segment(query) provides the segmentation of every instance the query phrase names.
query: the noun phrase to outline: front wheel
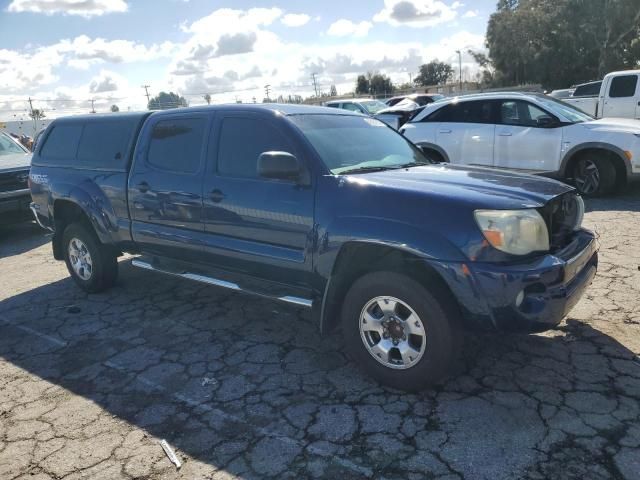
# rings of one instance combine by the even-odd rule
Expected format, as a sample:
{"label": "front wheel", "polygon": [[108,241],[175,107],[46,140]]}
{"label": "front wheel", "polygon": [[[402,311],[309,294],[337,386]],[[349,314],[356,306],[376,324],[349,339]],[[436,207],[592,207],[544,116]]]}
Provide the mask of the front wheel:
{"label": "front wheel", "polygon": [[381,383],[401,390],[416,391],[431,385],[446,376],[459,350],[461,334],[456,326],[458,321],[447,297],[438,289],[433,289],[433,293],[414,280],[404,275],[392,272],[374,272],[366,275],[357,280],[346,295],[342,313],[342,323],[347,352],[366,372]]}
{"label": "front wheel", "polygon": [[80,223],[74,223],[65,228],[63,235],[64,258],[69,272],[78,286],[87,292],[96,293],[107,289],[113,285],[117,277],[118,267],[116,254],[107,246],[102,244],[93,232]]}
{"label": "front wheel", "polygon": [[589,155],[581,158],[577,161],[574,167],[573,172],[574,183],[578,191],[585,197],[589,196],[593,197],[607,194],[614,188],[616,181],[616,170],[612,163],[607,159],[595,158]]}

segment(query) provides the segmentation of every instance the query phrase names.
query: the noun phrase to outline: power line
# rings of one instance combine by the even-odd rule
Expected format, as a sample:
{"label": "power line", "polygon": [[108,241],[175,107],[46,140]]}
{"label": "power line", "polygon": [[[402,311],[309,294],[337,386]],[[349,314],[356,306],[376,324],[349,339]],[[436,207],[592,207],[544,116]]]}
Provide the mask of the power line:
{"label": "power line", "polygon": [[264,90],[265,88],[266,99],[269,100],[270,100],[270,85],[268,84],[269,85],[265,85]]}
{"label": "power line", "polygon": [[316,78],[317,73],[312,73],[311,76],[312,77],[315,94],[316,97],[318,97],[318,88]]}

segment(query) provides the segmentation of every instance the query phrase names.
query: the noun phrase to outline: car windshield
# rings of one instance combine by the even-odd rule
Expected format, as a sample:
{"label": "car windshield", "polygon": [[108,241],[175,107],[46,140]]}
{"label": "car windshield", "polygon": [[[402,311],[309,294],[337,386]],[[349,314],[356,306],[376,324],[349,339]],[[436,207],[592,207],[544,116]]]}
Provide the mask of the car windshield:
{"label": "car windshield", "polygon": [[368,113],[372,115],[383,109],[388,107],[387,105],[380,101],[376,100],[373,100],[369,101],[363,101],[359,103],[366,109]]}
{"label": "car windshield", "polygon": [[567,103],[552,97],[541,95],[537,97],[538,101],[553,114],[562,118],[572,123],[578,123],[593,120],[593,117],[579,109]]}
{"label": "car windshield", "polygon": [[24,154],[28,152],[24,149],[4,133],[0,133],[0,156],[4,155],[17,154]]}
{"label": "car windshield", "polygon": [[410,167],[429,163],[420,150],[399,134],[379,121],[368,117],[345,115],[306,114],[308,115],[293,115],[289,118],[303,133],[313,146],[328,169],[334,174],[352,173]]}

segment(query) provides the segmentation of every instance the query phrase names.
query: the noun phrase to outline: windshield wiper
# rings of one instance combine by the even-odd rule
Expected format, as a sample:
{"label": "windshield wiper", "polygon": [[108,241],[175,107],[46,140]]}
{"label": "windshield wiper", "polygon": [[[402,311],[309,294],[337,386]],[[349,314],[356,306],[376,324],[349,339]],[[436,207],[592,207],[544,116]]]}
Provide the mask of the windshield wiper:
{"label": "windshield wiper", "polygon": [[390,170],[398,168],[394,166],[365,166],[363,167],[358,167],[346,170],[339,172],[339,174],[364,173],[375,172]]}
{"label": "windshield wiper", "polygon": [[341,171],[340,174],[363,173],[377,172],[382,171],[404,169],[413,167],[430,165],[430,163],[422,162],[414,162],[410,163],[397,165],[383,166],[373,166],[357,167],[352,169]]}

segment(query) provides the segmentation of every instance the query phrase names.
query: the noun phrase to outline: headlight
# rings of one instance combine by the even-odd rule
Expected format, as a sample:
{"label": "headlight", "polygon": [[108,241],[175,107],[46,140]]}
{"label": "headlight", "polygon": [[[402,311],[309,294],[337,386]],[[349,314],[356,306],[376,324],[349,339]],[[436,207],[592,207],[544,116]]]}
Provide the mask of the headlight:
{"label": "headlight", "polygon": [[524,210],[475,210],[475,219],[488,242],[497,249],[515,255],[524,255],[536,251],[548,251],[550,247],[548,230],[545,221],[537,211],[532,209]]}
{"label": "headlight", "polygon": [[577,195],[575,196],[576,204],[577,213],[576,211],[576,217],[573,230],[576,231],[581,228],[584,217],[585,209],[585,205],[583,200],[581,196]]}

